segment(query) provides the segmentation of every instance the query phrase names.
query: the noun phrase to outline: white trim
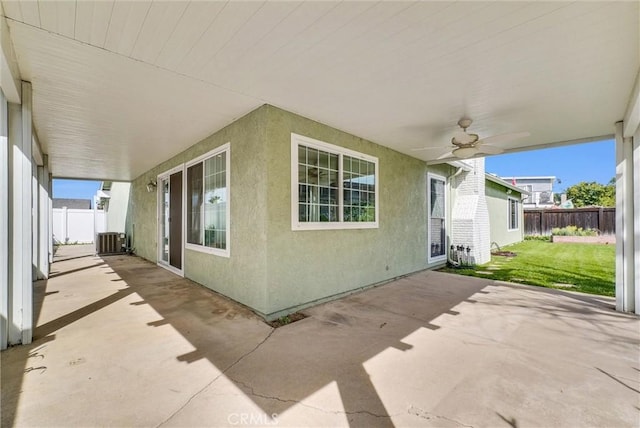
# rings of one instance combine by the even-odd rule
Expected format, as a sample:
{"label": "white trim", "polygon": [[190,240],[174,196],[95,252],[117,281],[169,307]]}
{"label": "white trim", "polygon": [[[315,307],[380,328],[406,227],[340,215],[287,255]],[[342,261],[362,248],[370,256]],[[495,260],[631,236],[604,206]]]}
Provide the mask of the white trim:
{"label": "white trim", "polygon": [[[520,187],[512,185],[503,179],[489,173],[485,173],[485,178],[488,180],[513,191],[517,192],[524,196],[526,195],[530,195],[530,192]],[[531,186],[531,184],[523,184],[526,185]]]}
{"label": "white trim", "polygon": [[[308,137],[297,134],[291,132],[291,227],[292,231],[317,230],[367,229],[379,228],[379,213],[380,201],[379,162],[378,158]],[[338,165],[338,211],[339,221],[333,222],[299,222],[298,161],[298,145],[300,145],[326,151],[339,156]],[[345,222],[343,218],[344,195],[343,182],[343,155],[373,163],[375,168],[374,174],[375,186],[375,222]]]}
{"label": "white trim", "polygon": [[633,157],[631,165],[633,170],[633,200],[632,207],[633,211],[632,215],[634,224],[634,254],[631,260],[635,260],[633,285],[631,286],[634,290],[635,304],[635,313],[640,315],[640,266],[638,266],[637,261],[640,260],[640,125],[633,137]]}
{"label": "white trim", "polygon": [[465,161],[449,161],[445,163],[456,168],[462,168],[463,171],[469,172],[473,170],[473,166],[468,163]]}
{"label": "white trim", "polygon": [[230,150],[230,142],[228,142],[199,156],[185,163],[185,169],[193,165],[204,161],[205,160],[225,151]]}
{"label": "white trim", "polygon": [[[157,241],[157,265],[170,271],[180,276],[184,277],[185,247],[185,190],[186,176],[184,163],[161,173],[156,176],[157,231],[156,235]],[[181,249],[181,269],[176,268],[170,264],[170,260],[166,263],[162,258],[163,235],[161,235],[162,229],[162,212],[163,208],[161,204],[162,196],[162,191],[161,180],[170,180],[170,176],[178,172],[182,172],[182,222],[181,226],[182,230]]]}
{"label": "white trim", "polygon": [[[447,187],[448,183],[446,177],[429,172],[427,174],[426,190],[427,226],[427,260],[428,264],[446,261],[447,259],[447,244],[446,239],[449,222],[448,221],[448,206]],[[432,257],[430,248],[431,242],[431,194],[430,196],[431,188],[430,184],[432,179],[435,179],[444,182],[444,190],[443,194],[444,200],[444,222],[445,230],[444,255]]]}
{"label": "white trim", "polygon": [[19,104],[22,102],[22,95],[21,78],[14,48],[5,16],[0,16],[0,74],[2,77],[2,91],[8,102]]}
{"label": "white trim", "polygon": [[543,181],[541,180],[550,181],[555,181],[557,177],[553,176],[512,176],[508,177],[498,177],[504,180],[509,180],[516,179],[516,183],[519,180],[534,180]]}
{"label": "white trim", "polygon": [[[516,231],[520,229],[520,223],[519,206],[518,206],[521,202],[519,199],[509,196],[507,198],[507,230],[510,231]],[[511,228],[511,200],[515,201],[516,205],[515,207],[516,215],[516,220],[517,224],[515,228]]]}
{"label": "white trim", "polygon": [[637,262],[634,258],[635,233],[634,228],[634,168],[635,170],[632,138],[624,137],[623,132],[624,123],[618,122],[616,126],[616,291],[616,310],[627,312],[640,312],[635,306],[636,300],[634,295],[636,291],[634,283],[635,271]]}
{"label": "white trim", "polygon": [[9,217],[11,214],[9,207],[9,173],[10,169],[9,162],[9,150],[13,150],[8,139],[8,103],[1,89],[0,90],[0,265],[3,269],[0,269],[0,350],[6,349],[8,344],[9,296],[9,253],[11,250],[8,237],[10,232],[9,223]]}
{"label": "white trim", "polygon": [[[226,242],[225,249],[213,248],[202,245],[187,242],[187,223],[185,222],[183,235],[184,249],[205,253],[228,258],[230,257],[231,237],[231,212],[230,208],[231,204],[231,176],[230,172],[231,160],[231,144],[228,142],[210,151],[191,160],[185,164],[185,173],[184,202],[185,213],[184,217],[186,218],[187,208],[187,190],[187,177],[186,172],[188,168],[199,163],[203,163],[203,193],[205,184],[204,177],[205,172],[204,161],[217,155],[222,153],[226,153],[225,160],[225,173],[226,193],[227,199],[225,213],[225,222],[226,226],[225,235]],[[201,214],[201,220],[204,233],[204,208]]]}
{"label": "white trim", "polygon": [[634,137],[640,127],[640,70],[639,70],[635,80],[634,84],[626,110],[623,123],[623,137]]}

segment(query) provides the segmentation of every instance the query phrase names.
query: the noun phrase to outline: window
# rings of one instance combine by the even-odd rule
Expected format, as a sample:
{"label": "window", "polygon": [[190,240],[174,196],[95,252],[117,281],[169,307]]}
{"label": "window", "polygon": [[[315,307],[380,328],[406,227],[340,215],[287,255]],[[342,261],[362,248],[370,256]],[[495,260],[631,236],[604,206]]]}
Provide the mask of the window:
{"label": "window", "polygon": [[378,227],[378,160],[379,159],[292,133],[291,145],[292,165],[292,230],[325,229],[372,228]]}
{"label": "window", "polygon": [[428,227],[428,263],[446,260],[446,206],[445,189],[446,181],[444,177],[428,174],[427,178],[427,191]]}
{"label": "window", "polygon": [[192,161],[187,164],[186,200],[187,220],[186,228],[187,248],[225,256],[229,256],[229,219],[230,215],[229,204],[229,155],[230,151],[229,144],[227,144]]}
{"label": "window", "polygon": [[525,194],[523,194],[523,200],[527,201],[531,199],[530,196],[531,194],[532,196],[532,185],[520,185],[517,187],[519,187],[525,191],[525,192],[529,192],[529,195]]}
{"label": "window", "polygon": [[517,230],[519,227],[519,200],[512,198],[508,198],[508,230]]}

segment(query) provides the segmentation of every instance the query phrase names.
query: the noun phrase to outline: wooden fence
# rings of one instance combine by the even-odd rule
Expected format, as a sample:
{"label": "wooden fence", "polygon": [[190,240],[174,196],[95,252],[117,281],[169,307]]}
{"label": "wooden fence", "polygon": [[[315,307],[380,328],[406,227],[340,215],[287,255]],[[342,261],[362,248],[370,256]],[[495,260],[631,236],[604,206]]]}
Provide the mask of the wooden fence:
{"label": "wooden fence", "polygon": [[568,226],[576,226],[585,229],[598,229],[602,235],[611,235],[615,234],[615,208],[587,207],[589,208],[559,209],[524,209],[524,215],[525,235],[550,235],[553,228],[560,228]]}

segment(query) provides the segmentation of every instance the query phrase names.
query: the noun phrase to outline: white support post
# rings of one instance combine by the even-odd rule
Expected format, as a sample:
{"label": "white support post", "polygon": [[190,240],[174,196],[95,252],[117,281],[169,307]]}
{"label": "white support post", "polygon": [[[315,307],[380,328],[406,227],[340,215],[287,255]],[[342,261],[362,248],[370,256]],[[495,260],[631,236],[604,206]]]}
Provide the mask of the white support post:
{"label": "white support post", "polygon": [[8,343],[9,297],[9,153],[8,134],[7,130],[8,126],[8,106],[7,101],[0,89],[0,350],[7,349]]}
{"label": "white support post", "polygon": [[636,301],[634,282],[636,266],[634,258],[634,248],[635,244],[634,229],[634,184],[633,179],[634,175],[633,154],[633,138],[624,138],[623,142],[625,169],[624,179],[625,183],[624,204],[625,239],[624,244],[625,280],[625,312],[636,312],[635,299]]}
{"label": "white support post", "polygon": [[616,311],[631,312],[635,311],[634,280],[634,216],[633,199],[634,195],[633,184],[633,148],[631,139],[623,137],[623,122],[617,122],[616,127],[616,256],[616,284],[615,288],[616,300]]}
{"label": "white support post", "polygon": [[49,270],[49,242],[51,239],[49,225],[49,217],[50,213],[49,206],[49,187],[48,159],[46,155],[44,157],[44,165],[38,168],[38,180],[39,184],[38,188],[39,206],[39,245],[38,249],[39,253],[38,262],[39,279],[44,279],[48,278]]}
{"label": "white support post", "polygon": [[47,208],[48,212],[48,231],[49,229],[48,238],[48,252],[49,256],[48,260],[49,266],[53,261],[54,248],[53,245],[53,207],[52,198],[53,190],[52,175],[49,171],[48,162],[45,166],[47,172],[48,180],[47,190],[48,188],[48,204]]}
{"label": "white support post", "polygon": [[10,184],[12,189],[11,234],[10,274],[9,327],[8,339],[10,344],[26,344],[31,343],[33,326],[32,241],[31,237],[32,229],[32,152],[31,89],[30,83],[22,82],[22,105],[9,104],[9,131],[8,135],[12,146],[12,180]]}
{"label": "white support post", "polygon": [[32,155],[32,174],[31,181],[32,185],[31,194],[32,198],[31,211],[31,225],[32,253],[31,257],[32,263],[32,279],[38,279],[39,253],[38,249],[39,241],[39,216],[38,179],[38,169],[37,162]]}
{"label": "white support post", "polygon": [[634,228],[634,255],[632,259],[632,263],[635,271],[634,285],[635,301],[635,313],[640,315],[640,125],[633,138],[633,163],[632,161],[633,173],[634,193],[632,206],[633,210]]}

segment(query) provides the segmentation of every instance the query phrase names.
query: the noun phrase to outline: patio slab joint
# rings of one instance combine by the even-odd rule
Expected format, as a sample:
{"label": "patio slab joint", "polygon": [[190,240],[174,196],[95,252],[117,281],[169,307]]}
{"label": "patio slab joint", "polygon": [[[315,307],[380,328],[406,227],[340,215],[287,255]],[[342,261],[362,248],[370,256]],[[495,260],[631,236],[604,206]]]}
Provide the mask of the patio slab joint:
{"label": "patio slab joint", "polygon": [[338,415],[366,415],[378,418],[384,418],[389,419],[400,414],[378,414],[366,410],[348,411],[331,410],[311,405],[297,400],[280,398],[280,397],[263,394],[256,392],[252,386],[242,381],[229,377],[230,380],[237,384],[242,386],[247,394],[256,397],[268,400],[272,400],[284,403],[291,403],[298,404],[306,408],[319,411],[324,413]]}
{"label": "patio slab joint", "polygon": [[163,426],[179,413],[187,406],[198,396],[235,366],[241,362],[241,361],[255,352],[265,343],[266,343],[276,330],[272,328],[268,335],[261,341],[252,349],[242,355],[226,368],[223,370],[209,382],[200,389],[190,396],[188,400],[181,406],[176,410],[167,418],[159,424],[158,423],[157,428]]}
{"label": "patio slab joint", "polygon": [[408,410],[409,414],[423,419],[430,420],[441,420],[453,423],[457,427],[473,428],[473,425],[468,425],[454,419],[449,418],[445,416],[433,414],[423,409],[411,405]]}

